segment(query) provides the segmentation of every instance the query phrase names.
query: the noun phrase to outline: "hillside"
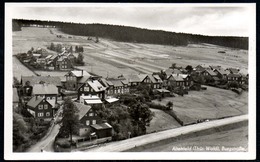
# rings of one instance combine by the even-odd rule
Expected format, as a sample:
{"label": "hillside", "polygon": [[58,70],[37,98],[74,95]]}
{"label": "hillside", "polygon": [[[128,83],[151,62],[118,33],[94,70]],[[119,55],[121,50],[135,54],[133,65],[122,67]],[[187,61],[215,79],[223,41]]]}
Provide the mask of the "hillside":
{"label": "hillside", "polygon": [[[95,39],[88,41],[88,37],[69,35],[62,32],[55,28],[22,27],[22,31],[13,31],[13,55],[23,52],[27,52],[32,47],[36,48],[39,47],[46,49],[52,42],[56,44],[59,43],[68,46],[83,46],[84,50],[84,56],[85,66],[77,67],[105,77],[110,76],[108,77],[118,76],[122,74],[147,73],[156,72],[167,68],[173,63],[177,63],[177,65],[185,67],[188,65],[196,66],[200,64],[211,65],[219,65],[225,68],[229,67],[233,67],[247,70],[248,64],[248,52],[245,50],[233,49],[210,44],[189,44],[186,46],[180,46],[160,45],[150,44],[134,43],[113,41],[109,39],[99,38],[99,42],[95,44]],[[20,77],[18,74],[22,75],[31,74],[31,72],[27,72],[23,70],[21,73],[17,73],[19,79]],[[48,72],[49,75],[57,75],[57,72]],[[36,71],[40,74],[46,74],[46,72]],[[218,53],[218,51],[225,51],[225,53]],[[62,38],[58,38],[57,35],[62,35]],[[24,69],[21,66],[19,69]]]}
{"label": "hillside", "polygon": [[39,25],[44,26],[54,26],[64,33],[73,35],[99,37],[111,39],[116,41],[129,42],[141,43],[156,44],[166,45],[181,46],[185,46],[191,43],[208,43],[227,47],[243,49],[248,49],[248,37],[217,36],[208,36],[189,34],[181,33],[169,32],[158,30],[151,30],[132,27],[124,26],[113,25],[99,24],[81,24],[60,22],[50,21],[28,20],[14,19],[13,22],[13,30],[15,31],[20,30],[21,26]]}

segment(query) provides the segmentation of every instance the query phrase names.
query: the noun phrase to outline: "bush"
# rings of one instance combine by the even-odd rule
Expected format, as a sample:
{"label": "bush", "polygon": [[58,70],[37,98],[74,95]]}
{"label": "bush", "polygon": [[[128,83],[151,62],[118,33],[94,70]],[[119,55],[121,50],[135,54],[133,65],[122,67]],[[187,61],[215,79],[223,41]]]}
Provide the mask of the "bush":
{"label": "bush", "polygon": [[163,105],[154,103],[152,102],[148,102],[146,103],[148,106],[149,107],[161,110],[167,110],[167,107]]}
{"label": "bush", "polygon": [[56,142],[56,146],[57,145],[60,147],[65,148],[69,148],[71,146],[69,141],[67,140],[57,140]]}

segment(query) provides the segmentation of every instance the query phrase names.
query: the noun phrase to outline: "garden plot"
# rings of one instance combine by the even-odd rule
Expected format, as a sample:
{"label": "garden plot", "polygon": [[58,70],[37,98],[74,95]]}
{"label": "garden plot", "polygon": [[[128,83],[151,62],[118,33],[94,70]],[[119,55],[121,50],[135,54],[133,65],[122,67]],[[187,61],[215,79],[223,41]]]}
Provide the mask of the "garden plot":
{"label": "garden plot", "polygon": [[237,94],[229,90],[225,90],[217,88],[211,87],[207,87],[207,90],[203,91],[190,91],[188,95],[181,96],[168,98],[164,98],[161,102],[154,100],[153,102],[165,105],[170,101],[174,102],[173,103],[173,112],[184,124],[188,124],[195,123],[201,119],[216,119],[220,118],[240,115],[248,113],[248,92],[244,92],[240,95]]}
{"label": "garden plot", "polygon": [[150,126],[148,126],[146,132],[149,133],[171,129],[176,128],[181,126],[173,117],[161,110],[151,108],[150,110],[154,113],[154,116],[150,123]]}

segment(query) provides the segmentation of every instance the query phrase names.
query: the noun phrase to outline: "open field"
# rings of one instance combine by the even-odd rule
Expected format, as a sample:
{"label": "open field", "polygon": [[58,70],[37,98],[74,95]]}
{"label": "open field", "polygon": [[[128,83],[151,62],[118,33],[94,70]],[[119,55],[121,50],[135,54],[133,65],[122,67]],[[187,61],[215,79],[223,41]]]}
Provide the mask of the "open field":
{"label": "open field", "polygon": [[33,76],[31,75],[35,76],[35,74],[29,69],[22,64],[16,57],[12,57],[13,63],[13,76],[15,76],[19,81],[22,75],[25,76]]}
{"label": "open field", "polygon": [[150,125],[151,126],[147,127],[147,133],[151,133],[152,132],[165,130],[170,129],[176,128],[181,126],[173,117],[166,113],[161,110],[153,109],[149,109],[155,114],[151,122],[150,121]]}
{"label": "open field", "polygon": [[213,148],[220,148],[221,151],[228,151],[221,148],[224,147],[229,149],[242,147],[243,149],[247,149],[248,145],[248,127],[243,127],[234,129],[226,131],[223,131],[208,135],[201,136],[185,139],[185,141],[181,140],[180,141],[170,142],[167,144],[160,144],[153,147],[144,149],[138,151],[149,152],[171,152],[178,151],[178,148],[187,148],[191,147],[193,148],[190,152],[195,151],[193,152],[197,152],[204,151],[202,152],[209,151],[214,151],[214,149],[210,150],[205,150],[210,147]]}
{"label": "open field", "polygon": [[190,94],[182,96],[165,98],[160,102],[157,100],[152,101],[161,104],[166,105],[169,100],[173,102],[173,111],[177,116],[180,119],[186,124],[195,122],[199,119],[215,119],[224,117],[235,116],[249,113],[248,112],[248,92],[244,92],[240,95],[237,94],[231,91],[207,86],[207,90],[201,91],[189,91]]}
{"label": "open field", "polygon": [[[246,50],[239,50],[208,44],[191,44],[187,46],[171,46],[148,44],[143,44],[122,42],[118,42],[106,39],[100,38],[98,43],[94,42],[95,38],[92,40],[87,40],[87,37],[81,36],[71,36],[71,38],[54,28],[49,28],[23,27],[21,31],[13,32],[13,54],[16,54],[20,52],[27,52],[32,47],[36,48],[41,47],[46,48],[51,42],[56,43],[60,43],[69,46],[73,46],[80,45],[84,47],[84,60],[87,65],[78,68],[84,69],[105,77],[114,77],[123,74],[146,73],[150,73],[165,69],[173,63],[177,63],[178,66],[185,66],[190,65],[195,66],[199,64],[212,65],[220,65],[223,67],[237,67],[247,69],[248,65],[248,55]],[[57,38],[55,34],[61,34],[64,38]],[[227,53],[218,53],[218,51],[224,51]],[[49,31],[51,30],[53,34]]]}

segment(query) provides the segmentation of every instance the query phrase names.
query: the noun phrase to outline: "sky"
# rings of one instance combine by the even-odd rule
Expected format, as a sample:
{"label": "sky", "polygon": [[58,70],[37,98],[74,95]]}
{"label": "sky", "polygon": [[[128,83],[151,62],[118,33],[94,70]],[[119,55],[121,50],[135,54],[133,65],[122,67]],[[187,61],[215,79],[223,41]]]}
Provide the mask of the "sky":
{"label": "sky", "polygon": [[12,17],[15,18],[45,20],[84,23],[95,23],[119,25],[130,26],[151,29],[187,33],[218,36],[249,36],[249,28],[254,12],[251,7],[247,7],[240,5],[232,5],[224,6],[220,5],[213,6],[197,5],[193,6],[189,5],[190,6],[160,5],[139,5],[129,6],[117,4],[115,5],[102,5],[96,4],[91,6],[82,4],[77,4],[81,6],[65,5],[66,6],[58,5],[45,6],[39,5],[36,7],[35,5],[31,6],[15,7],[12,11]]}

